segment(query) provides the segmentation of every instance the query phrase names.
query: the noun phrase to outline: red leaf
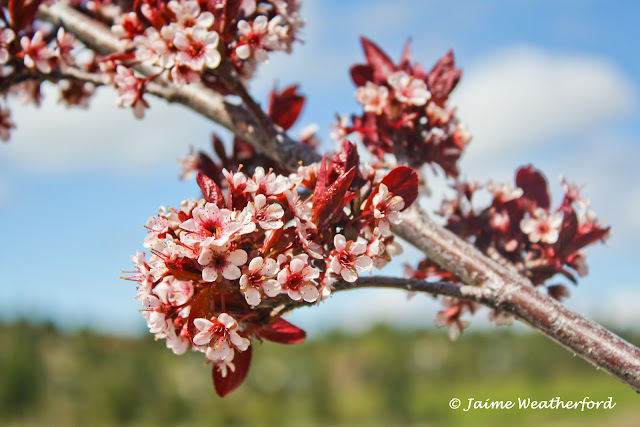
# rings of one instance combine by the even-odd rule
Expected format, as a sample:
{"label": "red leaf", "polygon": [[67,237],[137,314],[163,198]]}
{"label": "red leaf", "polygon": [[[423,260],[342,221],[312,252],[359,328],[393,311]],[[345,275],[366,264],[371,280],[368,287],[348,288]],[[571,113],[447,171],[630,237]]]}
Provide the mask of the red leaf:
{"label": "red leaf", "polygon": [[32,0],[24,9],[24,15],[23,24],[30,23],[32,23],[35,18],[36,13],[38,8],[43,1],[44,0]]}
{"label": "red leaf", "polygon": [[564,214],[562,223],[558,239],[554,246],[558,252],[562,252],[567,246],[571,244],[576,235],[578,228],[578,223],[577,216],[575,212],[571,207],[572,206],[568,206],[563,209]]}
{"label": "red leaf", "polygon": [[235,367],[235,371],[227,370],[227,374],[224,378],[219,370],[214,363],[212,369],[212,377],[215,390],[220,397],[225,397],[241,385],[248,373],[250,367],[252,355],[252,346],[250,345],[244,352],[236,352],[233,361]]}
{"label": "red leaf", "polygon": [[374,43],[362,35],[361,40],[364,52],[368,62],[372,66],[374,73],[374,78],[378,84],[379,83],[387,80],[387,77],[395,71],[396,71],[396,67],[388,56]]}
{"label": "red leaf", "polygon": [[353,81],[356,86],[364,86],[369,81],[373,81],[373,68],[368,64],[361,64],[357,65],[351,66],[350,73]]}
{"label": "red leaf", "polygon": [[434,102],[441,104],[447,99],[450,93],[455,87],[460,79],[462,74],[461,70],[455,67],[455,62],[453,53],[450,49],[440,60],[429,73],[427,77],[427,82],[428,88],[431,93]]}
{"label": "red leaf", "polygon": [[189,336],[192,341],[198,331],[193,322],[197,318],[202,318],[209,319],[214,316],[215,310],[215,302],[213,290],[211,286],[209,286],[203,289],[195,296],[191,305],[190,311],[187,323],[187,328]]}
{"label": "red leaf", "polygon": [[[386,185],[389,192],[395,196],[401,196],[404,202],[404,206],[403,210],[408,208],[416,199],[418,194],[418,178],[417,174],[412,168],[405,166],[399,166],[387,174],[380,183]],[[379,184],[377,189],[372,193],[367,201],[367,206],[372,203],[373,197],[378,192]]]}
{"label": "red leaf", "polygon": [[550,206],[550,197],[548,192],[546,179],[541,173],[530,166],[520,168],[517,172],[516,177],[516,185],[523,190],[523,197],[524,197],[532,201],[539,207],[548,210]]}
{"label": "red leaf", "polygon": [[326,156],[327,155],[323,156],[316,180],[316,185],[314,189],[314,196],[313,194],[314,201],[324,198],[326,191],[326,187],[328,179],[328,173],[326,161]]}
{"label": "red leaf", "polygon": [[563,285],[553,285],[547,287],[547,291],[550,296],[555,299],[559,301],[560,301],[568,297],[569,297],[569,292],[567,288]]}
{"label": "red leaf", "polygon": [[23,21],[24,15],[23,17],[23,12],[24,0],[9,0],[8,9],[14,31],[17,32],[22,29],[24,24]]}
{"label": "red leaf", "polygon": [[294,85],[285,88],[282,92],[278,93],[275,88],[271,91],[268,104],[267,113],[274,123],[286,130],[292,127],[299,116],[305,103],[305,97],[297,92],[298,86]]}
{"label": "red leaf", "polygon": [[170,273],[177,279],[186,281],[191,280],[202,280],[202,271],[197,261],[186,257],[179,257],[176,259],[170,259],[164,262]]}
{"label": "red leaf", "polygon": [[[319,230],[327,226],[338,212],[343,209],[345,205],[349,200],[345,200],[345,196],[355,176],[356,171],[356,167],[352,167],[346,174],[339,176],[327,189],[326,186],[326,178],[321,185],[320,176],[316,187],[317,190],[319,184],[326,188],[321,191],[317,199],[314,192],[313,209],[313,215],[312,219]],[[322,163],[320,173],[326,176],[326,162]]]}
{"label": "red leaf", "polygon": [[208,155],[201,151],[198,154],[198,169],[204,174],[215,181],[220,181],[224,177],[220,168]]}
{"label": "red leaf", "polygon": [[222,208],[226,205],[220,189],[218,186],[211,178],[199,171],[197,173],[196,180],[202,192],[204,198],[207,202],[214,203],[220,208]]}
{"label": "red leaf", "polygon": [[286,229],[280,228],[281,229],[272,230],[267,235],[260,250],[261,255],[265,255],[273,249],[280,251],[288,248],[293,242],[296,235],[295,229],[294,227],[290,227]]}
{"label": "red leaf", "polygon": [[259,335],[263,338],[275,342],[285,344],[295,344],[303,342],[306,337],[306,332],[300,328],[279,317],[274,321],[260,330]]}
{"label": "red leaf", "polygon": [[216,154],[220,160],[224,163],[227,159],[226,151],[224,145],[222,141],[218,136],[214,134],[212,137],[212,140],[213,148]]}
{"label": "red leaf", "polygon": [[343,150],[340,152],[335,154],[331,160],[328,167],[329,171],[329,181],[332,182],[345,173],[354,167],[358,167],[360,162],[356,146],[346,139],[343,144]]}
{"label": "red leaf", "polygon": [[406,72],[410,72],[410,63],[412,59],[411,48],[411,39],[409,39],[406,43],[403,50],[400,61],[399,66],[399,68],[403,68]]}

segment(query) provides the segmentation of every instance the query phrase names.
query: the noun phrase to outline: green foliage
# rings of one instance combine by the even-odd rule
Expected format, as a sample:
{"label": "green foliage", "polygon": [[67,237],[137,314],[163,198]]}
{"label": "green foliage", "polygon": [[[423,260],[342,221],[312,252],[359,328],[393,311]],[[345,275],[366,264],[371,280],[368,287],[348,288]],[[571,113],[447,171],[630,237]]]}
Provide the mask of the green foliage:
{"label": "green foliage", "polygon": [[[160,343],[148,338],[133,339],[106,336],[87,331],[64,334],[50,326],[20,322],[4,326],[0,331],[0,425],[181,425],[188,426],[267,425],[290,426],[321,425],[443,425],[472,423],[476,425],[538,425],[542,423],[552,425],[633,425],[640,415],[640,398],[629,388],[577,358],[542,336],[530,334],[516,334],[505,328],[484,333],[466,333],[456,342],[450,342],[445,333],[430,331],[396,331],[381,326],[361,336],[335,332],[295,346],[255,343],[254,363],[247,381],[241,388],[225,399],[217,398],[212,386],[209,367],[203,367],[204,357],[195,353],[176,357]],[[547,400],[557,396],[565,400],[581,400],[586,396],[598,401],[612,396],[616,406],[613,410],[477,410],[467,412],[449,409],[448,401],[456,396],[466,403],[468,398],[502,400],[513,400],[519,397]]]}

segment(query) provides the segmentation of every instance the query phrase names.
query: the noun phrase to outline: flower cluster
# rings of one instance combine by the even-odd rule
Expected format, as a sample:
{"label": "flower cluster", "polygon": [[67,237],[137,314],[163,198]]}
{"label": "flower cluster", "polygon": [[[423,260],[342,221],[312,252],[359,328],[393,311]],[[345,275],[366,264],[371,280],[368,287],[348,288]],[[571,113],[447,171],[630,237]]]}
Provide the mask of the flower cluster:
{"label": "flower cluster", "polygon": [[[444,201],[440,214],[447,220],[447,228],[470,242],[498,262],[507,262],[513,265],[536,286],[545,285],[549,294],[558,300],[568,296],[568,291],[562,283],[546,283],[557,275],[563,276],[573,283],[577,284],[577,276],[585,276],[587,272],[585,247],[593,243],[605,240],[609,233],[609,227],[603,226],[589,208],[589,202],[580,192],[578,187],[563,180],[564,197],[561,203],[555,210],[551,210],[551,200],[545,177],[531,166],[519,168],[516,174],[515,185],[491,183],[485,184],[460,182],[455,185],[457,195],[455,199]],[[448,280],[459,283],[458,279],[450,273],[442,270],[429,259],[424,259],[416,269],[407,268],[407,275],[414,278]],[[468,302],[447,300],[448,309],[440,313],[440,323],[461,330],[464,326],[460,321],[460,315],[468,308]],[[476,199],[483,192],[488,192],[492,198],[489,206],[478,209]],[[455,310],[450,308],[460,303],[467,308]],[[496,313],[492,313],[498,322],[504,320]]]}
{"label": "flower cluster", "polygon": [[177,354],[192,350],[203,352],[213,365],[214,384],[220,396],[227,394],[240,384],[249,366],[251,340],[264,338],[282,342],[296,342],[304,338],[304,332],[280,318],[274,308],[321,301],[330,295],[332,280],[356,281],[361,273],[383,265],[390,259],[394,244],[390,229],[400,221],[399,212],[417,198],[418,175],[407,167],[396,168],[383,177],[371,167],[361,168],[355,146],[345,141],[343,151],[317,165],[301,166],[299,173],[283,176],[257,167],[252,175],[224,170],[222,180],[198,171],[197,181],[205,198],[198,201],[183,201],[179,208],[161,208],[158,215],[150,218],[146,225],[148,232],[144,245],[152,252],[149,258],[138,252],[133,258],[135,270],[130,278],[138,283],[138,294],[149,329]]}
{"label": "flower cluster", "polygon": [[338,117],[338,122],[333,128],[332,136],[340,140],[350,133],[357,132],[368,149],[381,160],[386,152],[395,155],[399,163],[418,168],[424,164],[438,165],[450,177],[458,177],[458,160],[471,137],[465,126],[456,119],[453,106],[448,102],[449,94],[455,88],[462,72],[456,68],[452,52],[448,53],[427,73],[420,64],[412,63],[409,43],[405,48],[400,61],[397,65],[374,43],[363,37],[362,42],[367,63],[353,66],[350,74],[357,87],[355,98],[363,107],[363,115],[353,116],[351,126],[347,116]]}
{"label": "flower cluster", "polygon": [[[228,65],[227,74],[235,70],[245,83],[253,75],[258,63],[266,62],[270,53],[276,51],[290,52],[304,23],[299,13],[299,2],[295,0],[216,0],[212,1],[182,0],[144,0],[133,2],[117,2],[110,0],[75,1],[70,5],[98,22],[109,25],[114,36],[121,40],[123,50],[103,57],[92,51],[92,55],[81,55],[83,45],[64,29],[42,25],[36,19],[36,12],[43,0],[14,0],[8,8],[0,6],[0,11],[10,19],[0,20],[0,78],[16,78],[12,88],[37,102],[40,95],[39,85],[44,81],[65,82],[60,88],[61,99],[67,105],[86,106],[96,82],[114,86],[118,92],[117,105],[124,108],[131,108],[136,118],[142,118],[149,105],[144,98],[147,83],[161,75],[179,86],[200,82],[225,94],[233,92],[220,81],[217,70],[224,61]],[[4,141],[10,127],[4,126],[2,132]],[[145,75],[137,73],[142,69]]]}

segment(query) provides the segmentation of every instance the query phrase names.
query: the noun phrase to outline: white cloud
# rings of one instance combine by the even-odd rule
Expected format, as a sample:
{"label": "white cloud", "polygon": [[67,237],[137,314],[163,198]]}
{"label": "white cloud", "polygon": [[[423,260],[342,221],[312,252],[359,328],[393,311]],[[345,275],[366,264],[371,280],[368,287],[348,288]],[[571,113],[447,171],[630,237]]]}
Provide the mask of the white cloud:
{"label": "white cloud", "polygon": [[136,120],[130,110],[116,108],[114,90],[106,89],[98,90],[88,110],[68,109],[56,103],[57,91],[51,86],[44,86],[44,104],[38,109],[20,104],[16,98],[10,99],[13,121],[18,125],[9,143],[2,147],[2,155],[27,168],[44,172],[75,172],[79,170],[97,170],[115,173],[147,173],[151,168],[174,166],[177,175],[177,158],[187,153],[189,145],[207,146],[212,128],[211,122],[179,106],[170,106],[163,102],[151,99],[151,107],[144,120]]}
{"label": "white cloud", "polygon": [[467,67],[464,77],[454,96],[454,100],[459,107],[459,116],[470,125],[474,138],[467,155],[470,161],[489,158],[508,150],[519,150],[555,137],[586,133],[607,122],[629,114],[634,109],[636,89],[629,78],[614,64],[603,58],[551,52],[528,46],[514,46],[502,49]]}

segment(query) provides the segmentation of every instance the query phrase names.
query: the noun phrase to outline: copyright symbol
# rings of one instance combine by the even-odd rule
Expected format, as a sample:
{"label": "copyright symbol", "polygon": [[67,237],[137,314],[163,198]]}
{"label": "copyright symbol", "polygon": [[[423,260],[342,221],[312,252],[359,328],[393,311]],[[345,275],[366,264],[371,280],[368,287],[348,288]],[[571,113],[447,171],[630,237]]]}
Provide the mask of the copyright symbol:
{"label": "copyright symbol", "polygon": [[457,409],[460,407],[461,403],[460,399],[456,398],[454,398],[450,400],[449,405],[451,409]]}

